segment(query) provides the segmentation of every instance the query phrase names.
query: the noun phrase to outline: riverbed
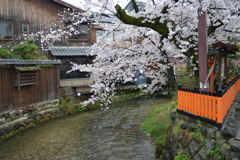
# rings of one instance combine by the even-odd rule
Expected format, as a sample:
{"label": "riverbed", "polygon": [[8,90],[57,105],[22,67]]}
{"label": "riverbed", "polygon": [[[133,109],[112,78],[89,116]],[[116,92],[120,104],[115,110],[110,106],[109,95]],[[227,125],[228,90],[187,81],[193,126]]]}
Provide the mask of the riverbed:
{"label": "riverbed", "polygon": [[98,109],[60,118],[46,122],[22,132],[10,138],[0,142],[0,159],[3,160],[155,160],[154,146],[149,135],[141,130],[141,124],[149,113],[155,108],[163,105],[169,102],[169,99],[157,98],[154,99],[140,98],[138,99],[132,100],[109,105],[109,109],[106,110]]}

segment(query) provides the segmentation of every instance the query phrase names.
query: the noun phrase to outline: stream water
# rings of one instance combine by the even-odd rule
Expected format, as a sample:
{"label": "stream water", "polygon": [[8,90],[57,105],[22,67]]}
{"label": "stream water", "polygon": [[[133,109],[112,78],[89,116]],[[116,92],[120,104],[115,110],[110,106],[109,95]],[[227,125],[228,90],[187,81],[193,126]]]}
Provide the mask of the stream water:
{"label": "stream water", "polygon": [[154,147],[151,142],[151,138],[147,134],[140,130],[141,123],[142,123],[151,110],[168,102],[168,99],[159,99],[137,99],[125,102],[122,102],[110,105],[108,110],[103,111],[99,109],[70,116],[60,118],[43,123],[33,128],[27,130],[1,142],[0,143],[0,159],[3,160],[155,160]]}

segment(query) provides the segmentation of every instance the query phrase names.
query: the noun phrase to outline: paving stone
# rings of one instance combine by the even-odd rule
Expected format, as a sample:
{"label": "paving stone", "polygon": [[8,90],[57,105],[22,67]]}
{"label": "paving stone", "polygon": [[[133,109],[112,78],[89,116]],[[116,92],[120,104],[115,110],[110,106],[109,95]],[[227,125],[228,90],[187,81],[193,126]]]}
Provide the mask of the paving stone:
{"label": "paving stone", "polygon": [[195,155],[199,148],[199,146],[197,142],[195,141],[193,141],[191,142],[189,148],[190,146],[190,152],[192,156]]}
{"label": "paving stone", "polygon": [[199,150],[199,155],[201,159],[206,159],[207,158],[208,152],[207,153],[206,148],[202,147],[200,151]]}
{"label": "paving stone", "polygon": [[229,144],[232,151],[236,152],[240,152],[240,141],[236,140],[233,138],[232,137],[229,141]]}

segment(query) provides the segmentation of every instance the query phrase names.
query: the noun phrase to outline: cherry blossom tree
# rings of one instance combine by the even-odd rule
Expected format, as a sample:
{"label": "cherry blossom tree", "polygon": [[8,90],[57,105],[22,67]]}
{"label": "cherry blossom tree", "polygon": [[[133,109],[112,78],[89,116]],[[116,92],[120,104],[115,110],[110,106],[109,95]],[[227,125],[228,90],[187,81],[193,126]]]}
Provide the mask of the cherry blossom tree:
{"label": "cherry blossom tree", "polygon": [[[91,77],[96,84],[92,85],[94,94],[85,104],[100,101],[105,105],[110,103],[114,95],[117,84],[136,81],[136,72],[143,74],[147,77],[149,83],[137,85],[144,93],[149,94],[162,89],[164,85],[173,89],[175,85],[175,80],[173,70],[175,59],[180,59],[188,63],[192,63],[194,69],[197,69],[198,41],[197,27],[198,21],[198,15],[197,10],[200,8],[207,13],[208,41],[208,45],[221,41],[221,42],[228,43],[239,39],[240,23],[239,11],[240,7],[240,1],[236,0],[151,0],[146,2],[144,7],[140,8],[135,0],[131,0],[134,10],[130,12],[125,11],[120,5],[116,4],[114,0],[89,0],[86,4],[87,11],[83,13],[71,12],[67,11],[62,14],[63,22],[68,24],[64,30],[51,30],[47,36],[42,36],[42,43],[53,41],[65,35],[78,34],[77,26],[83,22],[98,25],[109,31],[100,38],[98,42],[92,46],[92,53],[97,55],[93,64],[83,65],[73,64],[72,71],[77,70],[91,72]],[[112,34],[118,32],[117,40],[107,41],[107,38]]]}

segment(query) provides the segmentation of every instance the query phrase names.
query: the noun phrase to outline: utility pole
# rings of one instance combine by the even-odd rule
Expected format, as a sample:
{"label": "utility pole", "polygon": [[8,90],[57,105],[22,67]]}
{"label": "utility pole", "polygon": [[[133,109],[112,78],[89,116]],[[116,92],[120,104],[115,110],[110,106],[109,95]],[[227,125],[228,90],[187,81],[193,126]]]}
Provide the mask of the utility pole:
{"label": "utility pole", "polygon": [[206,80],[208,72],[207,65],[207,29],[206,14],[200,7],[198,10],[198,38],[199,40],[198,45],[198,49],[199,67],[199,86],[200,90],[205,90],[209,88],[209,84],[207,80],[207,83]]}

